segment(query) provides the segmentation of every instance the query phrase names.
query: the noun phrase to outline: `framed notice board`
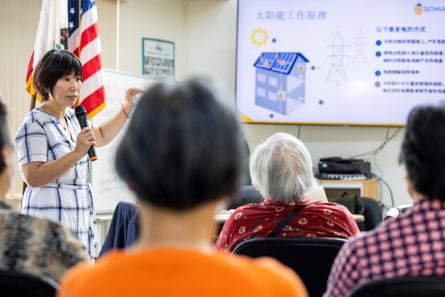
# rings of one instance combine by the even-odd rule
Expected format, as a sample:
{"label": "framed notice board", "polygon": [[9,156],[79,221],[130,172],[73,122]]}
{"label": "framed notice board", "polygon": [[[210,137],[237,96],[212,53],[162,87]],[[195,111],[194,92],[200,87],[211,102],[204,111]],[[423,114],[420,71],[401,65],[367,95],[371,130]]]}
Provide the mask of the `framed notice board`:
{"label": "framed notice board", "polygon": [[163,79],[174,80],[175,78],[175,42],[160,39],[146,38],[142,38],[142,75],[152,79],[163,80]]}

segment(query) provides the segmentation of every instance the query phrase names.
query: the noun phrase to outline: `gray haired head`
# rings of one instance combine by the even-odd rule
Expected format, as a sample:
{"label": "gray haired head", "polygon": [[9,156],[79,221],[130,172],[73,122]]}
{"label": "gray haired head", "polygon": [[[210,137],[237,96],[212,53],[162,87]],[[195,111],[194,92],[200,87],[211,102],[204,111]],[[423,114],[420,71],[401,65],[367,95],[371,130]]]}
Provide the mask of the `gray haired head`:
{"label": "gray haired head", "polygon": [[301,200],[303,196],[312,186],[313,180],[312,160],[309,152],[303,142],[291,135],[286,133],[276,133],[271,136],[256,148],[251,156],[250,163],[250,171],[252,182],[258,186],[264,198],[287,203]]}

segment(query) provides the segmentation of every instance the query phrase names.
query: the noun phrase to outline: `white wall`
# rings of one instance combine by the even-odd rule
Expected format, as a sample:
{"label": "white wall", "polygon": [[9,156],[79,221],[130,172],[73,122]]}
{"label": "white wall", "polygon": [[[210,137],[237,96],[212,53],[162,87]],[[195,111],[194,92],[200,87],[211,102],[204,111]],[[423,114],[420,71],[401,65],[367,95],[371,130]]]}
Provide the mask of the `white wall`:
{"label": "white wall", "polygon": [[[28,62],[33,49],[35,35],[40,9],[40,1],[30,0],[18,0],[12,1],[0,0],[0,39],[2,43],[0,51],[0,64],[2,68],[0,76],[0,92],[8,105],[9,113],[9,126],[12,138],[25,114],[30,109],[30,97],[25,90],[25,76]],[[22,182],[17,170],[16,157],[14,159],[15,176],[10,191],[12,193],[21,193],[22,186]]]}
{"label": "white wall", "polygon": [[169,0],[165,1],[157,0],[129,0],[120,4],[119,55],[119,70],[138,74],[142,75],[142,38],[144,37],[168,40],[175,42],[176,70],[176,79],[182,79],[186,73],[187,41],[187,12],[184,0]]}
{"label": "white wall", "polygon": [[[99,26],[102,42],[104,66],[140,75],[142,67],[142,52],[141,43],[143,37],[158,38],[174,41],[176,46],[176,77],[179,81],[191,74],[210,74],[221,79],[233,93],[235,88],[236,0],[128,0],[120,2],[113,0],[98,0]],[[29,109],[29,97],[24,90],[26,68],[33,46],[36,27],[38,21],[41,1],[31,0],[0,0],[0,38],[3,42],[0,58],[2,73],[0,77],[0,91],[6,99],[10,112],[10,131],[14,134],[24,115]],[[288,132],[300,137],[307,145],[312,154],[315,166],[319,158],[334,155],[349,157],[371,151],[381,145],[388,131],[391,135],[396,128],[306,126],[288,125],[259,125],[247,124],[243,126],[251,149],[271,134],[280,131]],[[405,186],[403,169],[397,162],[403,130],[372,160],[372,169],[381,175],[393,190],[397,205],[410,202]],[[10,193],[17,193],[21,191],[21,179],[17,173]],[[385,204],[390,204],[388,190],[382,186],[382,199]]]}

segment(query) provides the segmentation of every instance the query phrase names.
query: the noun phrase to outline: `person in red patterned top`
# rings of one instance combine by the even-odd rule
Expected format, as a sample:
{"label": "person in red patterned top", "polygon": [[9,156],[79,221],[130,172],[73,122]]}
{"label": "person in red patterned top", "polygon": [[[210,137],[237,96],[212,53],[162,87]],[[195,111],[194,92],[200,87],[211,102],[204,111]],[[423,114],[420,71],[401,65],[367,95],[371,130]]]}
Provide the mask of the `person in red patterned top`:
{"label": "person in red patterned top", "polygon": [[375,229],[361,234],[345,243],[334,261],[328,281],[327,289],[323,297],[344,297],[358,284],[373,280],[403,276],[436,275],[445,275],[445,152],[443,148],[445,141],[445,103],[437,106],[418,106],[409,115],[401,150],[400,160],[405,166],[408,192],[414,201],[413,206],[398,217],[387,219]]}
{"label": "person in red patterned top", "polygon": [[281,237],[329,237],[346,238],[359,234],[359,229],[351,213],[343,206],[339,204],[328,202],[317,201],[305,194],[312,187],[314,182],[311,157],[305,145],[298,138],[286,133],[276,133],[257,147],[251,156],[250,163],[250,172],[253,184],[257,186],[265,200],[260,203],[252,203],[237,207],[224,224],[215,244],[215,250],[233,250],[237,244],[249,238],[268,237],[280,223],[284,219],[298,206],[301,210],[275,235]]}

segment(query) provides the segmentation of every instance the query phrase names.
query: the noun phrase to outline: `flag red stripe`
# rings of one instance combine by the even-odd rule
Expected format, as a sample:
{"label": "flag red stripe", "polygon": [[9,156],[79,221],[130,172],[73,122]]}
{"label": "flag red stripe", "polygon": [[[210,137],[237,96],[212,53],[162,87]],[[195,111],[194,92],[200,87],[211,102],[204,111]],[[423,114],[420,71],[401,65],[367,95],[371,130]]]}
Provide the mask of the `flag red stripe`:
{"label": "flag red stripe", "polygon": [[33,68],[34,60],[34,51],[33,51],[29,61],[26,75],[26,82],[28,82],[32,75],[34,70]]}
{"label": "flag red stripe", "polygon": [[101,69],[101,65],[102,65],[101,61],[101,57],[98,55],[97,54],[94,58],[84,64],[83,65],[83,79],[84,81]]}
{"label": "flag red stripe", "polygon": [[[83,81],[88,89],[82,96],[87,95],[83,98],[80,98],[81,102],[80,102],[85,108],[89,118],[93,116],[105,107],[105,91],[100,71],[102,67],[100,48],[100,40],[97,22],[97,8],[94,2],[83,2],[84,1],[91,1],[89,0],[77,0],[82,2],[82,5],[85,10],[82,14],[80,21],[72,30],[69,38],[73,38],[70,43],[70,47],[76,47],[69,50],[78,55],[83,65]],[[73,8],[77,13],[81,13],[75,5]]]}
{"label": "flag red stripe", "polygon": [[87,114],[87,118],[90,119],[96,115],[98,113],[103,110],[106,106],[106,102],[104,101],[102,101],[104,102],[99,105],[98,105],[92,110]]}
{"label": "flag red stripe", "polygon": [[[87,28],[85,28],[81,35],[80,42],[80,46],[81,50],[83,48],[91,42],[98,38],[98,33],[97,24],[93,24]],[[79,53],[79,44],[74,50],[73,48],[73,54],[74,52],[77,56],[77,53]]]}
{"label": "flag red stripe", "polygon": [[105,99],[105,91],[104,86],[101,86],[84,99],[81,104],[85,107],[87,114],[89,114],[100,105],[104,103],[105,102],[104,97]]}
{"label": "flag red stripe", "polygon": [[83,30],[81,37],[81,43],[80,45],[81,49],[91,42],[98,38],[98,33],[97,24],[94,24]]}

